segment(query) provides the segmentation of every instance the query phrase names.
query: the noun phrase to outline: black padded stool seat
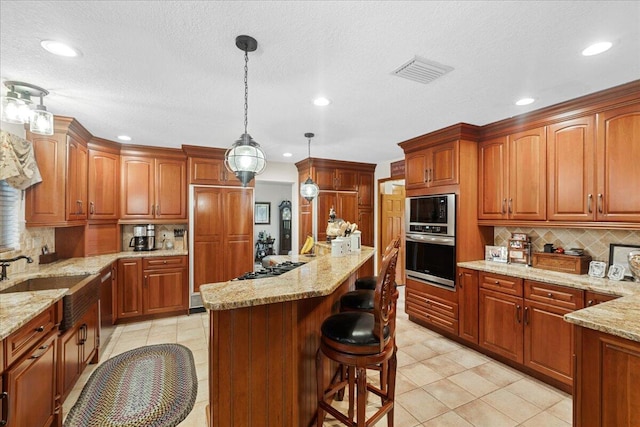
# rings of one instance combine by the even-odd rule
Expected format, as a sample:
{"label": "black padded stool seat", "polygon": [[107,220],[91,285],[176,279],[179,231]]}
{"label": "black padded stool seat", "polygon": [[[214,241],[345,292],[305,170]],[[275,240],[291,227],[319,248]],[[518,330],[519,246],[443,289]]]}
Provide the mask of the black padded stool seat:
{"label": "black padded stool seat", "polygon": [[374,291],[372,290],[361,289],[345,293],[340,299],[340,307],[341,311],[364,311],[371,312],[374,308]]}
{"label": "black padded stool seat", "polygon": [[[321,326],[322,338],[335,342],[344,346],[350,346],[354,347],[350,353],[357,354],[369,354],[378,352],[380,347],[380,343],[377,337],[373,334],[375,318],[373,314],[360,312],[345,312],[333,315],[327,318]],[[385,342],[389,339],[390,331],[389,327],[385,326],[383,330],[384,338]]]}
{"label": "black padded stool seat", "polygon": [[355,284],[355,289],[357,290],[364,289],[371,290],[375,290],[377,280],[377,276],[364,276],[366,277],[361,277],[356,279]]}

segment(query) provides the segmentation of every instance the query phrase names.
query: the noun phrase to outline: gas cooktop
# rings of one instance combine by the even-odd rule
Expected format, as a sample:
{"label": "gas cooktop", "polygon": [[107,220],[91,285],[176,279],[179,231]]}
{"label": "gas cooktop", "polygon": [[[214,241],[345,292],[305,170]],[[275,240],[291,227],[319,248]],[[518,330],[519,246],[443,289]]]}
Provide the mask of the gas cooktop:
{"label": "gas cooktop", "polygon": [[282,274],[292,270],[306,263],[303,262],[297,262],[288,261],[278,264],[255,271],[246,273],[232,280],[247,280],[265,278],[278,276]]}

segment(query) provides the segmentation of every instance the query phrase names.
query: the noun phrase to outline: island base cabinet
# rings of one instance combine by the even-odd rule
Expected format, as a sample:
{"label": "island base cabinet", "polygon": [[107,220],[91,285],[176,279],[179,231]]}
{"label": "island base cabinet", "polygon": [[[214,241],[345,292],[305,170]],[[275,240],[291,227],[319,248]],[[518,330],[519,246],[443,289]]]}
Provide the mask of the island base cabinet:
{"label": "island base cabinet", "polygon": [[574,387],[574,427],[634,427],[640,425],[640,343],[586,328],[574,326],[576,341],[576,377]]}
{"label": "island base cabinet", "polygon": [[7,425],[13,427],[42,427],[51,426],[56,418],[56,386],[55,382],[56,374],[56,347],[58,330],[54,330],[19,362],[5,372],[4,376],[7,398],[2,401],[7,404],[6,411],[3,410],[3,415],[7,420]]}

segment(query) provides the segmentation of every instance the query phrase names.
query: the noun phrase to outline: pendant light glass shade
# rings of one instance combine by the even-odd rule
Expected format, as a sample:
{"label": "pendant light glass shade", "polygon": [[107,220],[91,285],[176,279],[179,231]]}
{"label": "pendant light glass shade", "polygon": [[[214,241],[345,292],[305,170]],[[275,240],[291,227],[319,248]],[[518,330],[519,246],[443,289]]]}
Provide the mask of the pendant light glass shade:
{"label": "pendant light glass shade", "polygon": [[[2,99],[2,121],[19,124],[30,123],[30,132],[45,135],[53,135],[54,131],[54,119],[53,114],[47,111],[43,103],[43,98],[50,93],[45,89],[28,83],[16,81],[7,81],[3,83],[10,90]],[[39,105],[32,111],[33,102],[30,98],[37,95],[40,99]]]}
{"label": "pendant light glass shade", "polygon": [[263,172],[266,166],[266,158],[264,152],[256,141],[254,141],[247,131],[248,119],[248,52],[257,50],[257,42],[254,38],[244,35],[236,37],[236,46],[245,52],[244,83],[245,87],[244,106],[244,132],[236,142],[229,148],[225,154],[225,165],[241,182],[245,188],[255,176]]}
{"label": "pendant light glass shade", "polygon": [[32,115],[30,123],[30,132],[43,135],[54,135],[54,119],[53,114],[47,111],[43,105],[39,105],[36,109],[32,111]]}
{"label": "pendant light glass shade", "polygon": [[6,95],[2,97],[2,107],[1,120],[9,123],[22,124],[29,122],[25,120],[25,113],[24,108],[29,108],[20,97],[12,86]]}
{"label": "pendant light glass shade", "polygon": [[319,194],[319,188],[317,184],[311,179],[311,164],[310,147],[311,139],[315,135],[312,133],[305,133],[305,135],[308,139],[308,148],[309,170],[309,175],[306,181],[300,185],[300,195],[310,202]]}

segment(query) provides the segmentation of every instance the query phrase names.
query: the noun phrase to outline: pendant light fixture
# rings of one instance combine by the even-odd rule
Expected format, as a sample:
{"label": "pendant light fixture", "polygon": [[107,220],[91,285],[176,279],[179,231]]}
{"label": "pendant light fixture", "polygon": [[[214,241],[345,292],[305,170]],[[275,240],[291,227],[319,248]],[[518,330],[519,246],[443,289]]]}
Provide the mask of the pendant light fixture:
{"label": "pendant light fixture", "polygon": [[241,182],[244,187],[257,175],[263,172],[266,166],[266,160],[265,155],[259,144],[247,133],[248,115],[248,52],[254,52],[257,48],[257,42],[254,38],[245,35],[241,35],[236,38],[236,46],[245,52],[244,83],[245,87],[244,106],[244,132],[240,137],[227,151],[225,155],[225,165]]}
{"label": "pendant light fixture", "polygon": [[311,140],[315,135],[312,133],[305,133],[304,135],[308,140],[308,152],[309,170],[309,174],[307,180],[301,184],[300,189],[300,195],[310,202],[317,196],[319,192],[319,188],[317,184],[311,179],[311,173],[312,161],[310,153],[310,148]]}
{"label": "pendant light fixture", "polygon": [[[2,107],[1,120],[7,122],[21,124],[30,123],[30,132],[45,135],[53,135],[54,123],[53,114],[47,111],[43,103],[43,97],[50,93],[42,88],[28,83],[16,81],[7,81],[3,84],[10,90],[2,99]],[[31,97],[40,97],[40,103],[33,111],[31,108],[32,104]]]}

